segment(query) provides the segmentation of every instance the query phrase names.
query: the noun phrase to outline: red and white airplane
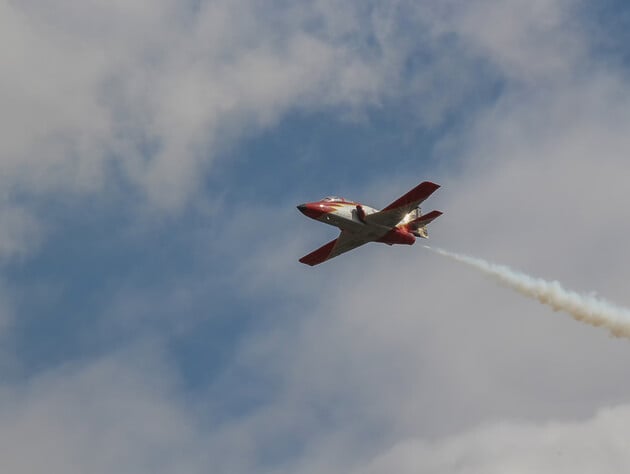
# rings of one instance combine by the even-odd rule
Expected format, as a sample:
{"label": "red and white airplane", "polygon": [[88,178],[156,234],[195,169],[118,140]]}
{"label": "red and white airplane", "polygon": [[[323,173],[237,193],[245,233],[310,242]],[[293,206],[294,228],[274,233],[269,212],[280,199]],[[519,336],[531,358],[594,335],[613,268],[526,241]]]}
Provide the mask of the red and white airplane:
{"label": "red and white airplane", "polygon": [[418,206],[441,186],[430,182],[423,182],[407,193],[380,211],[364,205],[337,197],[328,197],[316,202],[307,203],[297,206],[302,213],[311,218],[338,227],[341,231],[339,237],[300,259],[300,262],[313,266],[335,257],[369,242],[381,242],[389,245],[398,244],[412,245],[417,237],[428,238],[426,225],[441,215],[441,211],[434,211],[422,215]]}

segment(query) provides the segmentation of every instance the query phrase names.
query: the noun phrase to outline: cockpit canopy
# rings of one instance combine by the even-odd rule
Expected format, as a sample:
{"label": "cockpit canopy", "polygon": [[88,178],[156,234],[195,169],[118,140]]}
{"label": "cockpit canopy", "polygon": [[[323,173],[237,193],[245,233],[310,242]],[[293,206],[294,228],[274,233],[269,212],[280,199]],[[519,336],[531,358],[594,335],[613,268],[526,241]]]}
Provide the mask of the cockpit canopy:
{"label": "cockpit canopy", "polygon": [[322,201],[327,202],[347,202],[344,198],[335,196],[329,196],[322,199]]}

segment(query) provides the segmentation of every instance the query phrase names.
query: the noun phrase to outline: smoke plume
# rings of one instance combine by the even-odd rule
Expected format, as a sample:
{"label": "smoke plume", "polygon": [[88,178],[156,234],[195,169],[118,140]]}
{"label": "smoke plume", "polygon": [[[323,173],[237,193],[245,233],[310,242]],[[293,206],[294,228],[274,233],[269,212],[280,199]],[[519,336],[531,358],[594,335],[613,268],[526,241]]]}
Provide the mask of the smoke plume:
{"label": "smoke plume", "polygon": [[550,281],[532,277],[514,270],[506,266],[490,263],[484,260],[447,251],[442,249],[425,246],[427,248],[439,254],[478,269],[501,284],[529,297],[535,298],[542,303],[548,305],[556,311],[564,311],[577,320],[594,326],[607,328],[613,336],[630,338],[630,310],[616,306],[604,300],[588,295],[582,295],[566,289],[557,281]]}

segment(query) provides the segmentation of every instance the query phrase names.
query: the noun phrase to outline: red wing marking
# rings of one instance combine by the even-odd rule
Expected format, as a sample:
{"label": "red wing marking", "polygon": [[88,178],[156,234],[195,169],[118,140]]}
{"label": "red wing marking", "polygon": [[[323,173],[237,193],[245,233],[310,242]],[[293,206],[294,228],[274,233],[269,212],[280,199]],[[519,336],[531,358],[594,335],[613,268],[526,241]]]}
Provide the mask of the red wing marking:
{"label": "red wing marking", "polygon": [[338,238],[328,243],[300,259],[299,261],[308,265],[313,266],[321,263],[360,246],[372,240],[343,230]]}
{"label": "red wing marking", "polygon": [[314,251],[298,260],[302,263],[312,266],[316,265],[325,261],[328,259],[331,252],[337,241],[337,239],[331,241]]}
{"label": "red wing marking", "polygon": [[431,182],[425,181],[414,188],[398,199],[387,206],[381,211],[385,211],[402,207],[416,207],[440,187],[441,186]]}

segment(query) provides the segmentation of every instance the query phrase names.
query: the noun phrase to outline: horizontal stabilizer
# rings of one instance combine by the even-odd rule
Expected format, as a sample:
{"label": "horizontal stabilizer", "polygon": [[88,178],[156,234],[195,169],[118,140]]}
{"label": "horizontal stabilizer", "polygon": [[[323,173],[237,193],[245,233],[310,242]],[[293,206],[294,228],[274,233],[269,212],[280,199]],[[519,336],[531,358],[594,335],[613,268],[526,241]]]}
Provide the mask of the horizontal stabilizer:
{"label": "horizontal stabilizer", "polygon": [[427,198],[441,186],[434,183],[425,181],[380,211],[366,215],[366,223],[388,227],[392,227],[397,226],[406,215],[415,209]]}
{"label": "horizontal stabilizer", "polygon": [[407,224],[410,227],[414,227],[418,228],[423,227],[430,223],[444,213],[440,211],[435,210],[423,215],[418,218],[411,221]]}

